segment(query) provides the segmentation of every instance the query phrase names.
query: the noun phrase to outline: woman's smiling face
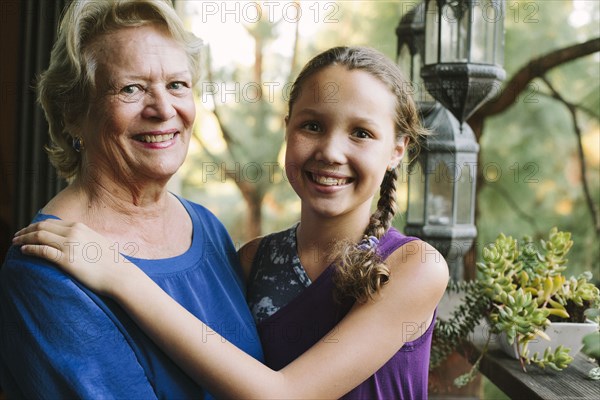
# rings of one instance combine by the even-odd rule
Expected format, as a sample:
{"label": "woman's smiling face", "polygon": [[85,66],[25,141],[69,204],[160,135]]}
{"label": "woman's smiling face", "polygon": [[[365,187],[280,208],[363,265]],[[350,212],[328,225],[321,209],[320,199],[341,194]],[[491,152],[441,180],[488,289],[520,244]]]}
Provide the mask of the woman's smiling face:
{"label": "woman's smiling face", "polygon": [[286,172],[292,186],[302,201],[302,212],[314,212],[323,217],[332,217],[360,210],[369,212],[373,197],[378,191],[388,166],[398,164],[404,152],[404,141],[397,141],[395,129],[395,118],[396,99],[383,83],[369,73],[358,69],[349,70],[345,67],[333,65],[317,72],[304,83],[298,99],[294,103],[286,125],[287,146],[286,151]]}
{"label": "woman's smiling face", "polygon": [[156,25],[146,25],[139,27],[125,28],[100,36],[89,46],[97,63],[95,78],[96,82],[95,96],[88,113],[78,125],[85,144],[86,169],[94,168],[94,174],[110,174],[109,178],[118,181],[122,179],[134,180],[135,184],[142,185],[147,181],[165,181],[173,175],[184,161],[187,152],[196,111],[192,91],[191,75],[186,54],[181,45],[170,36],[166,28]]}

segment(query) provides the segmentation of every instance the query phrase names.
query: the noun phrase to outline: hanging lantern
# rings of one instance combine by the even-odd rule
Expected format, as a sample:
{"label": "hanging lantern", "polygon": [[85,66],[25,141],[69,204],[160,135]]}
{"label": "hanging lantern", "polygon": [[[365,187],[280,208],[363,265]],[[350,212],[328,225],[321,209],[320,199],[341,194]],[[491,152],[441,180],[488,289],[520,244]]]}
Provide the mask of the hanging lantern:
{"label": "hanging lantern", "polygon": [[425,0],[425,44],[424,65],[421,71],[421,75],[430,94],[445,107],[450,110],[461,123],[465,121],[483,104],[496,93],[500,86],[500,82],[505,78],[505,72],[502,67],[503,60],[504,16],[504,0]]}
{"label": "hanging lantern", "polygon": [[449,266],[451,277],[456,280],[463,279],[463,256],[470,248],[477,232],[474,222],[475,196],[478,146],[473,132],[466,123],[462,126],[449,111],[437,103],[423,114],[423,125],[432,132],[424,144],[421,152],[408,174],[408,206],[405,233],[419,237],[431,244],[444,256]]}
{"label": "hanging lantern", "polygon": [[401,20],[396,32],[398,39],[398,64],[408,72],[414,87],[421,88],[415,92],[423,124],[431,133],[426,139],[418,158],[413,164],[408,176],[408,199],[406,233],[417,236],[431,244],[443,255],[448,263],[452,280],[463,280],[463,256],[470,248],[477,232],[474,222],[478,147],[474,133],[465,120],[494,93],[494,89],[505,76],[501,66],[503,49],[503,20],[504,5],[502,1],[488,0],[473,1],[427,0],[407,13]]}

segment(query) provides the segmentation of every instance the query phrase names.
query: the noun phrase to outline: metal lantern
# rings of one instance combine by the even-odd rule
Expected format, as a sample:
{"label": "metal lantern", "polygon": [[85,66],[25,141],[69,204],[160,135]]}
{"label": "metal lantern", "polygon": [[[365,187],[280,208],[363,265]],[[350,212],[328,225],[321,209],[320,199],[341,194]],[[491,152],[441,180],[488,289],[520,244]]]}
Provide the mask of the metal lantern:
{"label": "metal lantern", "polygon": [[[473,132],[465,120],[494,93],[493,89],[505,76],[501,67],[503,47],[503,2],[491,0],[464,1],[440,0],[426,0],[403,17],[396,31],[398,38],[398,64],[409,71],[414,86],[421,87],[417,101],[423,124],[431,133],[422,145],[421,153],[411,167],[408,177],[408,206],[405,232],[422,238],[436,247],[448,262],[452,279],[459,280],[463,278],[463,256],[470,248],[477,232],[474,222],[478,145]],[[422,59],[423,65],[417,65]]]}
{"label": "metal lantern", "polygon": [[505,72],[501,66],[503,62],[504,14],[504,0],[425,0],[425,44],[424,65],[421,71],[421,76],[430,94],[445,107],[450,110],[461,123],[465,121],[500,88],[500,83],[505,77]]}
{"label": "metal lantern", "polygon": [[474,222],[475,196],[478,146],[473,131],[466,123],[460,124],[450,111],[436,102],[433,107],[422,109],[423,124],[432,132],[427,139],[419,156],[408,175],[408,206],[405,232],[422,238],[434,246],[445,258],[449,266],[451,277],[455,280],[463,279],[463,256],[471,246],[477,232]]}

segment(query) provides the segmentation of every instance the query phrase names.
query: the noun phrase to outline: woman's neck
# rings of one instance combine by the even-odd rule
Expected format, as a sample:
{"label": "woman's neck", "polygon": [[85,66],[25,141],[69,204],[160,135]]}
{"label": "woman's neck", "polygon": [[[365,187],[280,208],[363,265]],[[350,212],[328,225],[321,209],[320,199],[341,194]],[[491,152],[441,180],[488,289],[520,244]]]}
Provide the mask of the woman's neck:
{"label": "woman's neck", "polygon": [[139,217],[146,219],[155,217],[164,214],[165,210],[168,205],[168,192],[165,184],[152,183],[143,185],[136,181],[130,185],[125,185],[106,179],[100,179],[90,180],[85,177],[78,177],[67,189],[67,193],[80,205],[79,210],[90,219],[95,215],[104,218],[110,215],[119,215],[123,217],[135,219]]}
{"label": "woman's neck", "polygon": [[169,194],[165,187],[142,188],[138,193],[137,202],[133,202],[131,193],[127,190],[109,186],[97,185],[92,188],[85,186],[80,180],[76,180],[49,202],[43,210],[44,213],[55,215],[64,220],[84,223],[99,233],[122,246],[134,244],[136,257],[151,259],[171,257],[184,253],[191,245],[192,229],[191,219],[182,204]]}

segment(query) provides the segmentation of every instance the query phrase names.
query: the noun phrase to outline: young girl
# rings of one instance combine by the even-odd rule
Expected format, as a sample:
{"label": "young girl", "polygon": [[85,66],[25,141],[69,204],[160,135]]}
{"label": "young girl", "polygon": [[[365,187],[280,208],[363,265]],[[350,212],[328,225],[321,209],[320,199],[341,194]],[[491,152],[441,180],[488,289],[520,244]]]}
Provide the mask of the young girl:
{"label": "young girl", "polygon": [[[429,244],[401,234],[390,226],[395,212],[397,167],[405,152],[413,147],[423,133],[413,101],[407,93],[407,85],[396,65],[373,49],[337,47],[318,55],[305,66],[292,87],[286,124],[286,175],[301,200],[301,221],[292,228],[251,241],[239,251],[248,281],[248,301],[258,326],[266,359],[266,366],[234,347],[201,322],[182,308],[123,256],[115,260],[109,241],[83,225],[50,219],[28,227],[16,233],[14,241],[24,253],[49,259],[90,288],[119,302],[135,320],[190,376],[218,396],[241,398],[340,398],[426,398],[429,352],[436,307],[445,289],[448,277],[446,262]],[[95,263],[86,262],[84,255],[69,251],[71,242],[101,244],[101,258]],[[371,205],[379,187],[379,198],[375,212],[371,215]]]}

